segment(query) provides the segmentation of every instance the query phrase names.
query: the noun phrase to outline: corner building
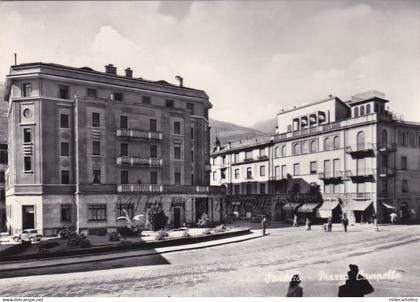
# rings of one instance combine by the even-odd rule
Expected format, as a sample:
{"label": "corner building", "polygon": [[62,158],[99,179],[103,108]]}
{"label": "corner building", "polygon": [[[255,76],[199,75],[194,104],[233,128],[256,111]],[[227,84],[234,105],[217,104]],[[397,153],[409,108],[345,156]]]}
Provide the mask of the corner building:
{"label": "corner building", "polygon": [[[302,222],[308,217],[315,221],[323,222],[330,216],[338,223],[345,212],[351,222],[373,222],[376,217],[380,223],[389,222],[391,212],[397,213],[401,222],[420,223],[420,123],[402,121],[386,108],[388,101],[382,92],[370,91],[352,97],[349,101],[344,102],[339,98],[331,96],[327,99],[280,112],[277,116],[277,126],[274,135],[255,139],[251,141],[235,142],[216,148],[212,154],[212,183],[226,186],[228,194],[227,203],[233,213],[239,213],[244,219],[269,214],[275,220],[290,220],[295,212]],[[252,197],[253,201],[246,206],[247,197]]]}
{"label": "corner building", "polygon": [[98,232],[111,231],[124,224],[116,220],[127,211],[131,217],[138,214],[145,215],[140,224],[145,224],[147,210],[153,202],[160,200],[172,227],[180,227],[183,223],[194,224],[203,212],[208,214],[211,221],[215,223],[220,220],[220,190],[209,186],[209,138],[208,111],[212,106],[205,91],[184,87],[181,81],[179,86],[162,81],[151,81],[133,77],[133,71],[128,67],[123,76],[117,74],[116,68],[112,64],[105,66],[105,72],[99,72],[87,67],[78,68],[46,63],[29,63],[12,66],[6,80],[4,100],[9,102],[9,168],[6,174],[6,199],[7,225],[10,232],[15,233],[28,228],[35,228],[47,235],[54,235],[60,227],[72,226],[92,234]]}

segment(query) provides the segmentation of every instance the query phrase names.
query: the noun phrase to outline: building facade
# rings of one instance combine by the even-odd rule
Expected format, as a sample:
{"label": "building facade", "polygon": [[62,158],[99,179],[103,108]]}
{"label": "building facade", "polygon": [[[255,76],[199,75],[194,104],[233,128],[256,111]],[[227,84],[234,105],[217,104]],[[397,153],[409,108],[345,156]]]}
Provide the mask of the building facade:
{"label": "building facade", "polygon": [[6,231],[6,223],[5,190],[5,174],[7,169],[8,161],[8,148],[7,144],[8,140],[7,129],[7,103],[0,100],[0,232]]}
{"label": "building facade", "polygon": [[220,184],[226,186],[231,214],[247,218],[267,214],[278,220],[288,220],[296,213],[301,220],[309,218],[315,221],[324,221],[329,217],[338,222],[344,213],[353,222],[373,222],[376,217],[379,222],[389,222],[391,212],[395,212],[403,222],[420,222],[420,215],[420,123],[399,121],[385,106],[388,102],[383,94],[375,91],[370,91],[353,97],[347,103],[332,95],[327,99],[278,113],[278,121],[274,135],[243,142],[216,147],[211,156],[212,169],[211,180],[213,185]]}
{"label": "building facade", "polygon": [[4,100],[9,102],[8,124],[9,140],[9,167],[6,177],[6,209],[9,232],[15,233],[28,228],[35,228],[47,235],[55,234],[60,227],[75,226],[81,231],[92,233],[112,230],[121,225],[116,219],[127,211],[130,215],[145,214],[150,205],[157,201],[161,202],[172,226],[176,228],[185,223],[193,225],[202,213],[208,213],[211,221],[220,221],[219,207],[220,191],[209,186],[209,138],[208,111],[212,106],[205,91],[184,87],[181,81],[179,86],[162,81],[151,81],[133,77],[132,69],[126,68],[124,76],[118,75],[113,65],[107,65],[105,72],[99,72],[87,67],[76,68],[54,64],[30,63],[12,66],[6,80]]}

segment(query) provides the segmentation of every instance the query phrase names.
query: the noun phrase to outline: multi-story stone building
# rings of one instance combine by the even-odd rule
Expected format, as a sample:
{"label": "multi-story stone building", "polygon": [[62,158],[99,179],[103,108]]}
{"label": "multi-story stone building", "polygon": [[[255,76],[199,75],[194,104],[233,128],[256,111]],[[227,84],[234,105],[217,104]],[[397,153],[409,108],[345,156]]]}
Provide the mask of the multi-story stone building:
{"label": "multi-story stone building", "polygon": [[113,65],[106,65],[106,72],[99,72],[87,67],[76,68],[54,64],[38,63],[29,63],[12,66],[6,80],[4,100],[9,102],[9,168],[6,178],[6,204],[8,227],[12,233],[28,228],[35,228],[47,235],[56,233],[57,229],[66,226],[75,226],[81,231],[87,230],[91,233],[113,229],[122,224],[116,220],[127,211],[130,215],[145,214],[149,205],[156,201],[160,201],[173,227],[179,227],[182,223],[193,224],[203,212],[208,213],[211,221],[220,221],[219,191],[209,186],[209,138],[208,111],[212,106],[206,93],[201,90],[184,87],[180,78],[180,85],[173,85],[163,81],[151,81],[133,77],[132,69],[126,68],[124,76],[118,75]]}
{"label": "multi-story stone building", "polygon": [[[380,222],[388,222],[391,211],[397,213],[402,221],[419,221],[420,203],[420,123],[399,121],[385,106],[388,102],[382,93],[372,91],[354,96],[350,101],[344,102],[338,98],[331,96],[327,99],[278,113],[278,122],[274,135],[240,143],[234,143],[217,147],[212,154],[212,185],[226,185],[231,210],[234,214],[250,217],[260,214],[269,214],[275,219],[289,219],[294,213],[303,218],[307,217],[322,221],[330,216],[337,222],[344,212],[352,222],[373,222],[375,217]],[[252,196],[251,200],[243,196]]]}
{"label": "multi-story stone building", "polygon": [[5,199],[5,173],[7,169],[8,160],[7,143],[7,103],[0,100],[0,232],[5,231],[6,227],[6,222]]}

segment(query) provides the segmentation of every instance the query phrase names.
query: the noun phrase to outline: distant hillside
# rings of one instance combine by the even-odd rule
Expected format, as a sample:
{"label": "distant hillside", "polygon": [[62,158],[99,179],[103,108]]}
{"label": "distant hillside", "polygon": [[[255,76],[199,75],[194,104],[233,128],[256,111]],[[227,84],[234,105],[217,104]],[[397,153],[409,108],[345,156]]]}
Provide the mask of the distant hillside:
{"label": "distant hillside", "polygon": [[252,125],[252,128],[258,130],[262,132],[269,133],[273,133],[275,130],[276,125],[277,127],[277,117],[275,117],[270,119],[259,121],[257,122]]}
{"label": "distant hillside", "polygon": [[210,143],[213,147],[215,141],[216,133],[222,145],[226,143],[236,141],[243,140],[256,137],[265,134],[264,132],[251,128],[241,126],[231,123],[210,119],[210,125],[211,129],[210,136]]}

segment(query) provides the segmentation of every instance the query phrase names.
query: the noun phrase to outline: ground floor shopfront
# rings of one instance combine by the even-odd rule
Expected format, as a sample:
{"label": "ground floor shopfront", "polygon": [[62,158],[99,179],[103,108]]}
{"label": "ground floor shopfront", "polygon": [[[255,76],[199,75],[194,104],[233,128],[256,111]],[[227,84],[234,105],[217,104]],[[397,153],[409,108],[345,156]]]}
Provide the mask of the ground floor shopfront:
{"label": "ground floor shopfront", "polygon": [[168,217],[168,228],[177,228],[183,225],[194,226],[203,213],[207,214],[211,224],[218,224],[225,218],[223,203],[224,197],[221,195],[204,193],[206,194],[81,194],[77,197],[73,195],[16,195],[8,196],[6,200],[7,226],[9,233],[14,234],[20,233],[24,229],[35,229],[47,236],[54,236],[59,229],[67,226],[78,227],[80,231],[92,234],[97,233],[111,232],[128,224],[123,220],[117,220],[118,217],[125,216],[127,212],[130,218],[140,214],[140,219],[136,221],[136,225],[143,226],[147,223],[147,214],[152,205],[159,203]]}

